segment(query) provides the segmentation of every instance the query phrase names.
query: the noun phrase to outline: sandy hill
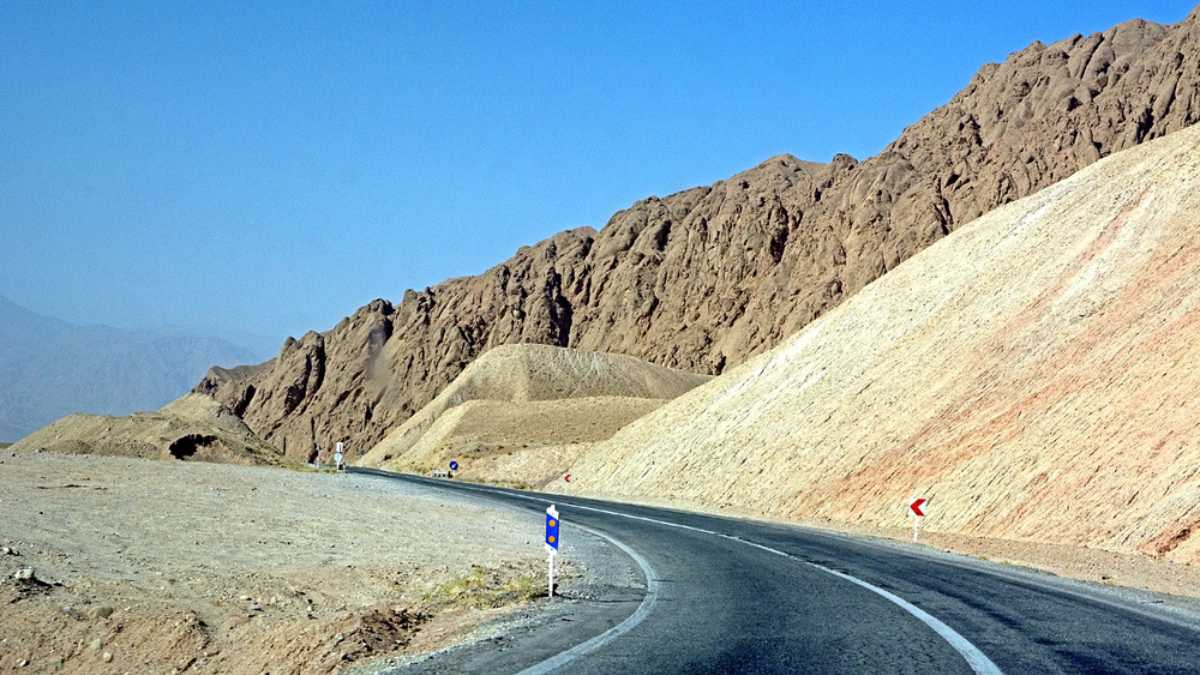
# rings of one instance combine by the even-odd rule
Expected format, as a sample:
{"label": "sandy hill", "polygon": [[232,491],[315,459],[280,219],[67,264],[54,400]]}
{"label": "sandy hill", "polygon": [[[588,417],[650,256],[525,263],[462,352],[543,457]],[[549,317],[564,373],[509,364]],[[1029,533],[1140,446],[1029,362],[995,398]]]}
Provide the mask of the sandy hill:
{"label": "sandy hill", "polygon": [[[488,472],[480,476],[496,480],[496,455],[523,454],[531,448],[605,440],[623,426],[670,400],[707,381],[709,377],[657,366],[627,356],[589,352],[532,344],[500,346],[475,360],[456,380],[420,411],[394,430],[362,459],[362,463],[420,470],[441,466],[452,457],[459,457],[467,476],[478,469],[480,459],[489,459]],[[561,448],[547,461],[551,475],[563,465]]]}
{"label": "sandy hill", "polygon": [[256,437],[241,420],[208,397],[192,394],[171,403],[159,410],[118,417],[77,414],[66,417],[26,437],[10,447],[15,452],[31,452],[40,450],[63,453],[181,459],[250,464],[277,464],[282,459],[276,450]]}
{"label": "sandy hill", "polygon": [[653,196],[616,213],[599,232],[589,228],[567,231],[527,248],[482,274],[407,293],[399,304],[376,300],[330,330],[290,342],[276,359],[253,371],[219,374],[201,381],[196,390],[223,401],[265,439],[293,454],[346,437],[354,447],[371,447],[436,396],[479,355],[501,344],[532,342],[626,355],[694,372],[719,373],[775,345],[920,250],[983,213],[1051,185],[1101,157],[1185,127],[1200,119],[1200,15],[1170,27],[1136,20],[1090,36],[1076,35],[1050,45],[1035,43],[998,64],[986,64],[954,99],[912,125],[879,155],[861,162],[842,154],[821,165],[782,155],[724,181],[661,198]]}
{"label": "sandy hill", "polygon": [[574,465],[572,490],[627,496],[660,497],[736,507],[786,517],[903,528],[908,500],[914,493],[932,499],[928,529],[970,535],[1089,546],[1200,564],[1200,197],[1200,128],[1192,128],[1107,159],[1061,183],[988,214],[916,256],[779,346],[630,424]]}

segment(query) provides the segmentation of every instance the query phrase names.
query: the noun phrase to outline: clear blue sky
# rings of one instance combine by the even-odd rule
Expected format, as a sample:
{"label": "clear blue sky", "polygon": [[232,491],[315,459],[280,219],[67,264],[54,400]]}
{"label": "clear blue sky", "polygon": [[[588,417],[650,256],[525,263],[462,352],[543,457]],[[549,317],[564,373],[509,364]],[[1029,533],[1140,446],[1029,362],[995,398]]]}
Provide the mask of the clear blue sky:
{"label": "clear blue sky", "polygon": [[427,3],[0,3],[0,293],[41,312],[72,320],[136,327],[189,326],[220,334],[244,332],[276,337],[329,327],[363,302],[487,268],[526,244],[566,227],[604,224],[609,214],[636,199],[721,179],[779,152],[825,162],[836,151],[866,158],[968,82],[978,67],[1031,43],[1095,31],[1137,16],[1165,23],[1183,19],[1189,2],[1054,2],[1017,0],[987,3]]}

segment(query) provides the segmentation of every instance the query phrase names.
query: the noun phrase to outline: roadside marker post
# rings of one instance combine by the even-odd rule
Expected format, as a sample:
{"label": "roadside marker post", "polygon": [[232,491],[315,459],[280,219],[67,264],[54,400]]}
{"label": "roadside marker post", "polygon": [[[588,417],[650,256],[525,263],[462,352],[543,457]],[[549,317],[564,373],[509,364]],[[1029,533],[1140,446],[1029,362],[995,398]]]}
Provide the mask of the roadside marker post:
{"label": "roadside marker post", "polygon": [[548,555],[548,597],[553,599],[554,593],[555,559],[558,552],[560,540],[559,532],[561,524],[557,510],[553,504],[546,509],[545,544]]}
{"label": "roadside marker post", "polygon": [[914,495],[909,501],[908,509],[909,515],[913,522],[913,542],[918,543],[919,528],[926,514],[924,510],[927,506],[929,499]]}
{"label": "roadside marker post", "polygon": [[449,463],[449,470],[453,472],[453,471],[457,471],[459,467],[459,463],[455,460],[451,460]]}
{"label": "roadside marker post", "polygon": [[339,441],[336,445],[334,458],[335,462],[335,471],[343,471],[344,449],[344,443]]}

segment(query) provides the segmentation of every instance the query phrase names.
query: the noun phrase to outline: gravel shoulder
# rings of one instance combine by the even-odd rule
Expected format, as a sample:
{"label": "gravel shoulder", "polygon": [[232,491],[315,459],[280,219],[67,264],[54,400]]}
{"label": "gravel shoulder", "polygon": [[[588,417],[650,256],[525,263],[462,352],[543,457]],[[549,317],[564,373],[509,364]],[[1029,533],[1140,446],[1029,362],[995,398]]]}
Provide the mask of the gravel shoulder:
{"label": "gravel shoulder", "polygon": [[[112,457],[6,453],[0,457],[0,545],[9,551],[0,557],[0,672],[256,672],[287,673],[369,671],[377,661],[397,665],[397,657],[437,652],[454,643],[495,637],[513,622],[538,620],[545,602],[545,559],[540,545],[542,521],[532,512],[368,476],[201,463],[154,461]],[[589,556],[601,556],[594,543],[564,543],[562,592],[586,597],[593,585],[613,584],[584,570]]]}

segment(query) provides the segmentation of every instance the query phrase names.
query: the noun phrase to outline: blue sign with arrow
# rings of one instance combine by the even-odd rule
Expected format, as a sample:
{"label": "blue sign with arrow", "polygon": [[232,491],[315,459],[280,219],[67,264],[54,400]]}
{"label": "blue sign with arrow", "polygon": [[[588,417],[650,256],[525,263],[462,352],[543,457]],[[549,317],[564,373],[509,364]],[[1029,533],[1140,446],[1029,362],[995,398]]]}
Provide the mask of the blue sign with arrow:
{"label": "blue sign with arrow", "polygon": [[560,541],[559,533],[560,527],[560,523],[557,510],[552,504],[546,511],[545,543],[549,550],[553,552],[557,552]]}
{"label": "blue sign with arrow", "polygon": [[451,471],[457,471],[459,467],[459,463],[455,460],[451,460],[449,464],[449,467]]}

